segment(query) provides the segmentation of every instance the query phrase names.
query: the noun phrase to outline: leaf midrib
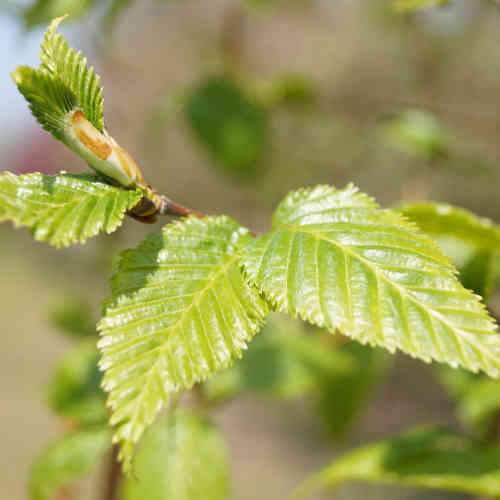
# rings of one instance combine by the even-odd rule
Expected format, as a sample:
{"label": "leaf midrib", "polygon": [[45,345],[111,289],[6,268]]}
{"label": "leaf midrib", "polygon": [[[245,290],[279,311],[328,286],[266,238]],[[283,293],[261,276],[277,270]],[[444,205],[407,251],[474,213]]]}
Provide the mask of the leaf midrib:
{"label": "leaf midrib", "polygon": [[[471,333],[460,328],[452,324],[440,313],[428,305],[415,298],[409,291],[391,280],[367,259],[352,251],[350,248],[343,245],[334,240],[331,240],[317,233],[309,231],[302,226],[291,225],[287,224],[279,223],[277,230],[286,230],[295,233],[303,233],[321,241],[324,241],[336,247],[341,251],[349,255],[350,257],[359,261],[372,270],[376,277],[381,279],[397,290],[401,295],[409,300],[443,323],[449,328],[454,331],[467,343],[473,346],[490,359],[497,365],[498,361],[496,357],[492,356],[481,344],[478,345],[474,340],[470,339]],[[494,334],[494,331],[489,332],[485,330],[484,334]]]}
{"label": "leaf midrib", "polygon": [[[238,254],[232,254],[220,268],[212,273],[204,287],[198,292],[193,294],[195,297],[188,307],[180,314],[179,318],[174,324],[167,328],[167,332],[176,330],[182,325],[191,309],[199,304],[203,295],[213,288],[213,284],[218,278],[221,275],[227,274],[227,269],[231,267],[237,260],[241,256]],[[153,378],[153,372],[155,371],[160,358],[164,351],[168,350],[168,341],[148,352],[151,356],[155,351],[160,351],[152,365],[143,376],[145,380],[144,387],[136,401],[134,412],[133,416],[129,420],[133,428],[136,424],[137,414],[143,400],[145,394],[149,392],[149,387]],[[193,364],[194,361],[189,350],[185,350]]]}

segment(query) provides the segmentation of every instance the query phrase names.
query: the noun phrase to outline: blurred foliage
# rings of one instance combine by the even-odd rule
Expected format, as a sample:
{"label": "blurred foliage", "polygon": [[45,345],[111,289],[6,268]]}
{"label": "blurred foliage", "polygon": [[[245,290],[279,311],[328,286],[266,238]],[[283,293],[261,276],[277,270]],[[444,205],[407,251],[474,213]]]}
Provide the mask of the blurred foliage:
{"label": "blurred foliage", "polygon": [[48,394],[49,405],[54,412],[60,416],[81,425],[96,423],[105,423],[107,419],[107,411],[105,405],[105,395],[100,387],[102,375],[97,366],[99,355],[95,341],[89,340],[82,343],[65,356],[56,369],[50,384]]}
{"label": "blurred foliage", "polygon": [[401,436],[356,449],[347,453],[317,475],[304,484],[302,488],[303,496],[310,491],[323,487],[334,488],[347,481],[392,484],[455,491],[480,495],[500,495],[500,471],[498,467],[500,460],[500,447],[485,449],[480,448],[470,439],[440,428],[424,428],[411,431]]}
{"label": "blurred foliage", "polygon": [[483,376],[472,374],[463,370],[452,370],[443,367],[437,370],[439,379],[451,397],[456,403],[456,410],[458,418],[469,428],[480,441],[488,441],[494,437],[493,433],[497,432],[497,421],[500,408],[500,384],[497,380],[493,380]]}
{"label": "blurred foliage", "polygon": [[146,433],[142,441],[135,461],[134,476],[126,478],[122,487],[121,500],[224,500],[228,498],[229,488],[229,465],[225,443],[214,426],[198,415],[187,411],[177,410],[160,419]]}
{"label": "blurred foliage", "polygon": [[[495,291],[496,282],[495,277],[500,249],[500,227],[489,219],[481,217],[461,208],[445,204],[431,203],[419,203],[412,205],[407,205],[402,208],[404,214],[419,225],[425,231],[436,239],[458,268],[463,285],[484,297],[486,304]],[[500,410],[500,382],[489,378],[481,374],[474,374],[461,370],[455,370],[440,366],[435,371],[440,381],[456,405],[457,417],[482,440],[488,439],[496,431],[498,415]]]}
{"label": "blurred foliage", "polygon": [[465,287],[473,291],[484,298],[485,302],[488,301],[495,287],[495,266],[494,251],[481,249],[476,251],[465,263],[460,269],[460,280]]}
{"label": "blurred foliage", "polygon": [[216,162],[225,172],[239,179],[253,179],[259,174],[259,164],[268,141],[268,119],[266,111],[256,102],[252,101],[229,77],[213,77],[202,83],[191,93],[186,102],[185,109],[187,119],[195,135],[208,150]]}
{"label": "blurred foliage", "polygon": [[313,331],[302,323],[274,313],[260,334],[253,340],[243,358],[231,368],[208,380],[204,386],[206,397],[213,401],[223,400],[229,397],[233,397],[243,392],[251,392],[262,395],[287,399],[291,399],[303,396],[317,389],[318,379],[326,377],[333,378],[337,375],[350,373],[354,368],[352,360],[349,356],[339,353],[332,338],[321,335],[321,330]]}
{"label": "blurred foliage", "polygon": [[401,150],[411,155],[422,158],[426,160],[432,160],[440,157],[446,154],[449,148],[447,134],[443,126],[434,115],[426,111],[415,109],[408,109],[386,120],[382,129],[388,143]]}
{"label": "blurred foliage", "polygon": [[261,104],[267,108],[272,108],[278,106],[286,106],[303,108],[310,107],[317,102],[317,91],[312,80],[305,75],[297,73],[284,73],[271,78],[257,80],[249,85],[256,98]]}
{"label": "blurred foliage", "polygon": [[443,203],[423,202],[419,203],[403,205],[400,209],[408,218],[414,222],[425,232],[431,236],[438,238],[447,237],[453,237],[475,247],[475,249],[486,249],[494,251],[500,251],[500,226],[498,226],[491,220],[487,218],[478,216],[468,210]]}
{"label": "blurred foliage", "polygon": [[346,355],[351,361],[351,369],[344,372],[328,373],[318,380],[317,395],[317,407],[325,426],[333,437],[340,437],[346,433],[361,415],[375,389],[383,380],[392,360],[388,354],[379,349],[361,345],[355,342],[349,342],[338,349],[338,354]]}
{"label": "blurred foliage", "polygon": [[[313,82],[305,75],[297,73],[282,73],[271,78],[253,79],[249,76],[234,78],[227,76],[214,76],[201,80],[194,88],[184,87],[169,91],[156,102],[145,128],[145,146],[149,149],[154,148],[164,139],[166,124],[177,119],[183,115],[199,144],[206,149],[213,159],[212,166],[240,182],[255,181],[260,175],[265,173],[262,163],[271,141],[270,125],[271,113],[282,106],[295,111],[310,110],[317,100],[317,90]],[[266,169],[271,166],[266,163]]]}
{"label": "blurred foliage", "polygon": [[105,28],[109,31],[112,32],[116,25],[120,17],[132,4],[136,0],[112,0],[108,3],[108,7],[106,11],[103,19]]}
{"label": "blurred foliage", "polygon": [[26,27],[30,29],[39,26],[47,24],[55,18],[68,14],[72,20],[76,20],[89,12],[98,2],[95,0],[35,0],[23,11],[23,16]]}
{"label": "blurred foliage", "polygon": [[59,331],[71,337],[78,338],[97,336],[97,332],[96,327],[97,319],[94,314],[92,306],[86,299],[74,297],[68,297],[53,307],[49,313],[49,320]]}
{"label": "blurred foliage", "polygon": [[307,396],[312,402],[330,435],[334,437],[339,437],[346,433],[355,422],[376,386],[381,380],[387,369],[390,357],[382,351],[350,342],[338,344],[342,337],[332,337],[319,329],[312,328],[299,321],[290,319],[283,315],[273,314],[264,329],[254,340],[242,360],[233,367],[207,381],[204,385],[204,393],[209,400],[218,401],[247,392],[275,398],[294,399]]}
{"label": "blurred foliage", "polygon": [[393,3],[394,7],[397,11],[404,12],[409,12],[421,9],[432,7],[440,6],[444,6],[450,3],[450,0],[394,0]]}
{"label": "blurred foliage", "polygon": [[84,476],[97,467],[105,454],[111,447],[111,432],[108,427],[92,429],[72,432],[60,438],[53,443],[37,458],[32,467],[29,486],[31,500],[54,500],[58,492],[61,493],[61,487],[65,486]]}
{"label": "blurred foliage", "polygon": [[442,203],[433,203],[428,202],[404,205],[400,210],[440,244],[445,254],[449,256],[459,271],[461,280],[464,286],[483,296],[486,302],[494,291],[498,269],[498,257],[500,253],[500,226],[496,225],[492,220],[478,216],[465,209]]}

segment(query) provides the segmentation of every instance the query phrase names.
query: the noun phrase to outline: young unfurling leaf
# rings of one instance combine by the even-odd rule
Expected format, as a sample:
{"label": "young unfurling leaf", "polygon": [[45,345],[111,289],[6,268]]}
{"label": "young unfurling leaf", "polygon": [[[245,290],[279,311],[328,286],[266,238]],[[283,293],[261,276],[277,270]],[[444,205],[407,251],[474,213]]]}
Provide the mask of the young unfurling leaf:
{"label": "young unfurling leaf", "polygon": [[56,31],[63,18],[58,18],[52,22],[45,35],[42,45],[40,58],[42,63],[38,69],[21,66],[12,75],[19,90],[28,102],[34,116],[45,130],[49,132],[87,162],[93,169],[125,187],[135,187],[148,188],[139,169],[133,158],[105,131],[103,113],[103,96],[99,78],[92,67],[88,66],[85,56],[70,47],[65,38]]}
{"label": "young unfurling leaf", "polygon": [[104,132],[104,116],[103,92],[100,83],[100,78],[91,66],[88,66],[87,61],[81,52],[76,51],[70,47],[67,41],[57,30],[64,17],[60,17],[53,21],[46,32],[42,43],[40,56],[41,62],[40,70],[46,72],[50,77],[59,79],[75,96],[78,103],[89,122],[100,132]]}
{"label": "young unfurling leaf", "polygon": [[379,209],[375,202],[352,186],[340,191],[326,185],[294,192],[288,195],[276,210],[272,232],[256,239],[249,244],[243,257],[243,263],[248,277],[278,309],[331,330],[339,329],[342,333],[363,343],[384,347],[392,352],[398,349],[426,361],[436,360],[476,371],[482,370],[495,378],[500,373],[500,339],[493,321],[478,298],[460,284],[450,263],[435,244],[404,218],[395,212]]}

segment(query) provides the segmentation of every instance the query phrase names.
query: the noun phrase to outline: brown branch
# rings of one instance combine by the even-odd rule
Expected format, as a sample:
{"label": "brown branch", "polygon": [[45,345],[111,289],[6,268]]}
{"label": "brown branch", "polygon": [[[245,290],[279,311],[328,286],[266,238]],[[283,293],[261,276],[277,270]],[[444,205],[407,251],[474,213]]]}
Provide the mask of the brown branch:
{"label": "brown branch", "polygon": [[186,217],[192,215],[199,218],[203,218],[206,215],[199,211],[184,206],[164,196],[161,196],[161,201],[160,206],[158,212],[159,215],[170,215],[180,217]]}
{"label": "brown branch", "polygon": [[118,446],[114,445],[110,454],[109,459],[109,463],[107,464],[107,468],[103,490],[102,500],[118,500],[119,487],[121,479],[121,468],[120,464],[118,460]]}

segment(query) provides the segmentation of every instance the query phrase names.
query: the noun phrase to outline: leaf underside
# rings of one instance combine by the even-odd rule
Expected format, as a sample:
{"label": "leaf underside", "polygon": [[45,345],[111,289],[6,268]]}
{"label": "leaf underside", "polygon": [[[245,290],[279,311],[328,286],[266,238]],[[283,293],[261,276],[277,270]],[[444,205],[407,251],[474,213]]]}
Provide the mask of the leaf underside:
{"label": "leaf underside", "polygon": [[198,416],[187,412],[179,410],[161,419],[145,434],[138,451],[134,469],[134,476],[126,478],[123,484],[121,498],[125,500],[225,500],[228,494],[228,459],[225,444],[214,426]]}
{"label": "leaf underside", "polygon": [[112,283],[112,298],[100,323],[102,357],[100,366],[105,372],[103,386],[109,393],[108,405],[112,408],[111,422],[116,428],[115,441],[122,443],[121,457],[126,471],[129,465],[134,445],[173,392],[190,387],[239,358],[248,343],[260,328],[267,313],[267,306],[255,289],[244,281],[241,271],[237,246],[248,237],[245,230],[227,217],[211,217],[201,220],[192,218],[166,226],[162,232],[148,237],[137,249],[124,252],[116,267]]}
{"label": "leaf underside", "polygon": [[89,175],[62,174],[51,176],[36,173],[17,176],[9,172],[0,174],[0,222],[11,221],[16,226],[28,227],[33,233],[36,240],[47,242],[56,247],[65,247],[77,243],[82,243],[101,232],[111,233],[120,226],[127,211],[137,204],[142,196],[141,192],[117,188],[98,181],[96,177]]}
{"label": "leaf underside", "polygon": [[347,453],[321,472],[304,483],[301,489],[304,497],[309,493],[320,487],[334,488],[347,481],[393,484],[454,491],[479,495],[500,495],[500,448],[478,448],[469,439],[439,428],[430,427],[411,431],[399,437],[362,447]]}
{"label": "leaf underside", "polygon": [[344,334],[363,343],[382,346],[392,352],[398,349],[426,361],[436,360],[476,371],[482,370],[495,377],[500,373],[500,340],[496,327],[477,296],[462,287],[455,275],[455,270],[434,243],[420,232],[417,227],[395,212],[379,209],[375,202],[352,186],[339,191],[326,185],[291,193],[280,205],[274,217],[273,231],[251,242],[246,249],[243,262],[248,277],[278,309],[330,330],[338,329]]}

